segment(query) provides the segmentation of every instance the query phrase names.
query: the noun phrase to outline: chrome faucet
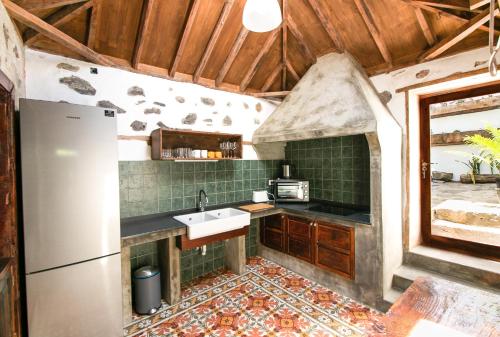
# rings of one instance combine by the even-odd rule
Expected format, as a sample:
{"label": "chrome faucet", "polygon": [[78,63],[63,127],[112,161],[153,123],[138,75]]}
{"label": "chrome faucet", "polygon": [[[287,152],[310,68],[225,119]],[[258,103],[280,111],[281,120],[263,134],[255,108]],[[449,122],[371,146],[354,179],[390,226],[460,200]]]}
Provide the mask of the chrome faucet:
{"label": "chrome faucet", "polygon": [[[208,203],[208,198],[205,191],[202,188],[199,192],[199,208],[198,206],[199,211],[204,212],[206,207]],[[202,194],[204,195],[204,199],[202,199]]]}

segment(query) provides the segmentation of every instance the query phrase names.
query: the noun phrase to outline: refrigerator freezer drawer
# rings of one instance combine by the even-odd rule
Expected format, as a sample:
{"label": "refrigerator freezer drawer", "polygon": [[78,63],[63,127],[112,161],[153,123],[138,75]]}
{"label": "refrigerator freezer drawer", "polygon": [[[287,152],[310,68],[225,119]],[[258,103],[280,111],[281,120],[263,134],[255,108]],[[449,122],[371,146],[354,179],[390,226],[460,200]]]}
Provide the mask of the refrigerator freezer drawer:
{"label": "refrigerator freezer drawer", "polygon": [[28,327],[30,337],[123,337],[121,289],[121,264],[120,253],[110,256],[78,264],[29,275],[27,277]]}

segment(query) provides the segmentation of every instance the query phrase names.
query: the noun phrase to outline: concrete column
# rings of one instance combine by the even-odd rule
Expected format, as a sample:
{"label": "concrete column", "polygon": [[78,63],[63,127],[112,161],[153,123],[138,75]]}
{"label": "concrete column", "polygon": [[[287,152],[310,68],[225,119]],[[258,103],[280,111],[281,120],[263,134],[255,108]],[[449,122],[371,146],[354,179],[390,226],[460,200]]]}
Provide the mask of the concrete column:
{"label": "concrete column", "polygon": [[245,240],[245,236],[238,236],[240,237],[235,237],[226,241],[225,246],[225,256],[226,266],[233,272],[239,275],[243,274],[246,270],[246,257]]}
{"label": "concrete column", "polygon": [[162,298],[166,300],[169,305],[178,303],[181,298],[180,260],[180,249],[177,248],[176,243],[176,237],[170,237],[163,240],[158,241],[159,255],[159,261],[161,277]]}
{"label": "concrete column", "polygon": [[131,283],[131,275],[130,252],[130,247],[122,247],[121,252],[121,264],[122,286],[122,310],[124,325],[132,321],[132,306]]}

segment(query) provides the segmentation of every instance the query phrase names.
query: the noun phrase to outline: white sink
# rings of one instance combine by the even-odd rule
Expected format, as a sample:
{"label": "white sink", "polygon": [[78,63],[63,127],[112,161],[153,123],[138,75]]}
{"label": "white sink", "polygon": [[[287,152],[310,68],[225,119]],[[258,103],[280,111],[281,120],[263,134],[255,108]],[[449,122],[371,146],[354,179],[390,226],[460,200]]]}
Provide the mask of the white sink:
{"label": "white sink", "polygon": [[208,236],[230,231],[242,228],[250,224],[250,213],[232,208],[225,208],[216,210],[203,212],[194,213],[178,216],[174,216],[174,219],[183,223],[188,226],[188,239],[195,239]]}

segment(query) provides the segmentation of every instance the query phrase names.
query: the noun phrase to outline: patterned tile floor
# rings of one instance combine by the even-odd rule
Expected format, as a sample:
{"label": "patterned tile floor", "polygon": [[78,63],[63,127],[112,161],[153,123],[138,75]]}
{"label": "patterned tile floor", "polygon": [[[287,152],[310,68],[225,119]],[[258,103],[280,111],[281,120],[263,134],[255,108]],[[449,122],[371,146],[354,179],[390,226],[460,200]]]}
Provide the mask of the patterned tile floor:
{"label": "patterned tile floor", "polygon": [[124,336],[149,337],[178,336],[187,337],[215,336],[219,337],[238,336],[250,337],[255,336],[311,336],[315,337],[330,336],[384,336],[385,329],[381,319],[383,314],[328,289],[272,262],[259,257],[248,259],[248,271],[243,275],[239,276],[227,271],[210,275],[186,285],[182,292],[182,301],[173,307],[166,304],[155,314],[150,316],[134,316],[134,321],[124,328]]}

